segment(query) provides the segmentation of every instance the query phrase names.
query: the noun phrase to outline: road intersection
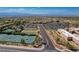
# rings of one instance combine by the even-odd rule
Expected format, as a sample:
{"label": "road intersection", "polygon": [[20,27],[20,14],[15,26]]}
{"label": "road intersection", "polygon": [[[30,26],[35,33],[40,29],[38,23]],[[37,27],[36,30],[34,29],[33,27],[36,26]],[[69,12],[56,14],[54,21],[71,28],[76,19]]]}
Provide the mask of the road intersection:
{"label": "road intersection", "polygon": [[42,25],[44,24],[40,24],[39,23],[38,28],[40,32],[41,38],[42,36],[42,40],[45,44],[46,42],[45,47],[43,50],[39,51],[28,50],[26,49],[27,50],[23,49],[14,48],[2,47],[0,45],[0,52],[24,52],[22,51],[29,52],[57,52],[57,51],[53,45],[51,41],[49,36],[48,35],[44,26]]}

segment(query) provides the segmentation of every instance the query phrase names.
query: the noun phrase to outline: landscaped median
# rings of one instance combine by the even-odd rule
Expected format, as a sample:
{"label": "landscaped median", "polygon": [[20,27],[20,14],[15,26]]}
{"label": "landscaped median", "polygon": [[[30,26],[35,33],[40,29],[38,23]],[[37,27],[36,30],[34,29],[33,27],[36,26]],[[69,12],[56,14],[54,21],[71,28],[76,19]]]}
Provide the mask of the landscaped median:
{"label": "landscaped median", "polygon": [[56,37],[58,36],[53,36],[57,34],[54,33],[54,35],[49,31],[47,31],[48,35],[49,36],[51,41],[52,41],[52,43],[56,49],[57,50],[63,52],[67,51],[68,52],[72,50],[67,49],[65,46],[61,45],[59,45],[56,41]]}

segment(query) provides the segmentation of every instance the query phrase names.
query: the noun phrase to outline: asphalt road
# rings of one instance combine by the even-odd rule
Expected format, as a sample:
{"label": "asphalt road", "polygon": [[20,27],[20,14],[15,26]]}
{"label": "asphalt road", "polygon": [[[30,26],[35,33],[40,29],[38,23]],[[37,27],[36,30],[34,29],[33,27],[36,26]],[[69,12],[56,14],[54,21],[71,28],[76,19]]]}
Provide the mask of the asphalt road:
{"label": "asphalt road", "polygon": [[0,47],[0,52],[20,52],[20,50],[9,48],[4,47]]}
{"label": "asphalt road", "polygon": [[2,47],[0,45],[0,52],[57,52],[57,51],[54,47],[51,41],[50,40],[50,39],[47,34],[45,30],[45,27],[41,24],[39,25],[40,33],[44,42],[46,42],[45,49],[41,51],[35,51],[23,49],[14,48]]}
{"label": "asphalt road", "polygon": [[41,52],[43,51],[35,51],[37,50],[34,51],[34,50],[22,49],[17,48],[5,47],[0,46],[0,52]]}
{"label": "asphalt road", "polygon": [[55,52],[55,50],[50,50],[46,48],[44,50],[40,51],[29,50],[23,49],[13,48],[5,47],[1,47],[0,45],[0,52]]}
{"label": "asphalt road", "polygon": [[43,40],[43,42],[45,42],[46,43],[44,51],[49,52],[56,52],[57,51],[54,47],[48,35],[47,35],[45,27],[44,28],[43,24],[40,24],[39,27],[41,36]]}

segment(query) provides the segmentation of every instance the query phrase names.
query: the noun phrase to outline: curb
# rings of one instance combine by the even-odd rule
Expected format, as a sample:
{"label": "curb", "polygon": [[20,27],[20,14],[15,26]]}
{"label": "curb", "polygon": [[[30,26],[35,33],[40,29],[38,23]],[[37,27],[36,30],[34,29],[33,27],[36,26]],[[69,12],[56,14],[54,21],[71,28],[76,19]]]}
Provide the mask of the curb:
{"label": "curb", "polygon": [[45,47],[43,44],[41,48],[30,48],[26,47],[18,46],[6,45],[0,45],[0,47],[12,48],[15,49],[13,48],[18,49],[22,49],[27,50],[38,51],[42,51]]}

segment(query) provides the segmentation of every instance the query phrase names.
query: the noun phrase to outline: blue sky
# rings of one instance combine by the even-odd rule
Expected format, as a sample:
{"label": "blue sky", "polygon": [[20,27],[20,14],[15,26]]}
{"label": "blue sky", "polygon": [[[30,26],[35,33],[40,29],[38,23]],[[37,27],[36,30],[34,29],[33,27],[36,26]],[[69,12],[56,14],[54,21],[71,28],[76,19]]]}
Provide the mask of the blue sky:
{"label": "blue sky", "polygon": [[0,16],[79,16],[79,7],[0,7]]}

